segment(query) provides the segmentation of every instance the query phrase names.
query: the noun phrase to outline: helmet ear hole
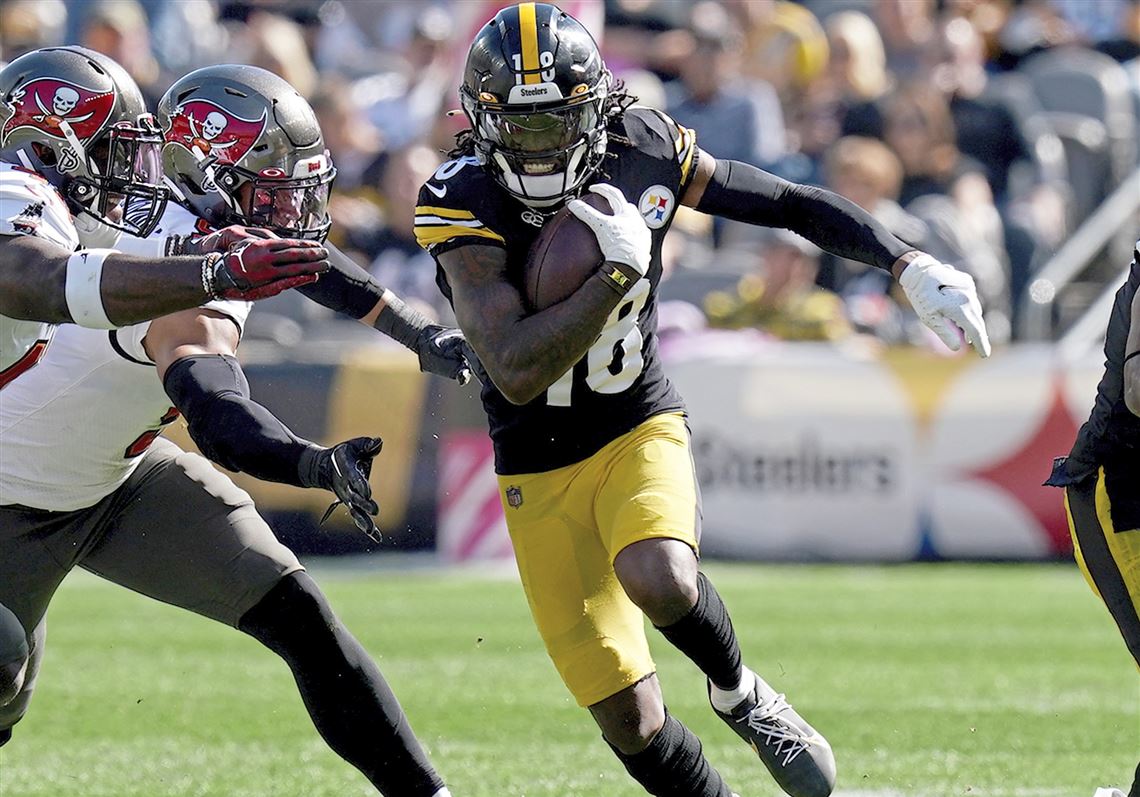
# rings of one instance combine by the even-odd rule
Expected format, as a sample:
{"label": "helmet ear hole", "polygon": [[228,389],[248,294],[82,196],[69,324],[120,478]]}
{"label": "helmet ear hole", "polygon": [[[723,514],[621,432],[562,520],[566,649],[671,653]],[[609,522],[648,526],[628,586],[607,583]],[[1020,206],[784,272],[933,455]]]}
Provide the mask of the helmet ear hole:
{"label": "helmet ear hole", "polygon": [[37,159],[46,166],[52,166],[56,165],[57,160],[55,152],[52,148],[38,142],[31,142],[30,146]]}

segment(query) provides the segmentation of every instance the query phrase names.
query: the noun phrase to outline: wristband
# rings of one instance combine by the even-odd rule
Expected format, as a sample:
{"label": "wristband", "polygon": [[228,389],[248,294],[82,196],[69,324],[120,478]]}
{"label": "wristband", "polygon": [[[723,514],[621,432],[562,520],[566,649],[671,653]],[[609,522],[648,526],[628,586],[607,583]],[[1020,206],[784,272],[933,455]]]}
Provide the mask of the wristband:
{"label": "wristband", "polygon": [[617,267],[609,263],[604,263],[595,274],[610,288],[616,292],[621,296],[625,296],[633,285],[635,281],[623,272]]}
{"label": "wristband", "polygon": [[215,269],[218,263],[223,257],[220,253],[210,252],[203,257],[201,264],[201,279],[203,290],[209,299],[214,299],[219,298],[219,292],[217,287]]}
{"label": "wristband", "polygon": [[97,329],[113,329],[118,326],[110,321],[106,314],[101,295],[101,277],[104,261],[109,254],[116,254],[115,250],[107,249],[88,249],[75,252],[68,258],[65,283],[65,298],[69,314],[76,325]]}
{"label": "wristband", "polygon": [[373,327],[400,343],[414,352],[419,353],[418,341],[420,334],[430,323],[426,316],[411,307],[390,291],[385,290],[382,295],[385,305],[378,315]]}

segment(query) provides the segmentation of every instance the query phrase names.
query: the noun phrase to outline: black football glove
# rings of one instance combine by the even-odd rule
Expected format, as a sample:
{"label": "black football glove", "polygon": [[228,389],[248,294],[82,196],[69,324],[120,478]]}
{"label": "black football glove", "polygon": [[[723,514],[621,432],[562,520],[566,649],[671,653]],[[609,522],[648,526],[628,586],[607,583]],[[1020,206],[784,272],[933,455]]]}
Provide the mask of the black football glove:
{"label": "black football glove", "polygon": [[302,484],[307,487],[321,487],[334,492],[338,499],[329,508],[321,520],[322,525],[338,504],[343,503],[348,509],[357,527],[375,542],[380,542],[382,537],[372,518],[378,514],[379,507],[373,499],[369,478],[374,457],[382,450],[381,438],[360,437],[351,439],[329,448],[313,448],[302,456],[299,470]]}
{"label": "black football glove", "polygon": [[420,331],[412,346],[418,357],[421,371],[434,374],[458,381],[460,385],[465,385],[470,381],[472,374],[472,362],[476,358],[461,330],[433,324],[429,324]]}

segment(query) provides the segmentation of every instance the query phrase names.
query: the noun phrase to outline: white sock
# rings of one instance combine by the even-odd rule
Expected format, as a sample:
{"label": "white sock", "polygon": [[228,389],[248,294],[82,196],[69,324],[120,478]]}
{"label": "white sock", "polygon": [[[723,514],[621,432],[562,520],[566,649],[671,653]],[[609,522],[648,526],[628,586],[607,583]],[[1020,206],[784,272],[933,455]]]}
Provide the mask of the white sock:
{"label": "white sock", "polygon": [[436,792],[432,797],[453,797],[447,787],[443,787],[443,788]]}
{"label": "white sock", "polygon": [[757,678],[749,669],[743,667],[741,681],[734,690],[723,690],[712,683],[710,693],[710,699],[714,708],[723,713],[727,713],[749,698],[753,690],[756,686]]}

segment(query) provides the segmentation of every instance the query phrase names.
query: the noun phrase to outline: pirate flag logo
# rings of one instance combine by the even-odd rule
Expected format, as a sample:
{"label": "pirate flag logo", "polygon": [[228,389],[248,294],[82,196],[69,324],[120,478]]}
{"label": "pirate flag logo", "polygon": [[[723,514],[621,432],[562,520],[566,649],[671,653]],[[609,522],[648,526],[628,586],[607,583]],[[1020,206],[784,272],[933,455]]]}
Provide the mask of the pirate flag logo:
{"label": "pirate flag logo", "polygon": [[216,163],[229,165],[236,164],[253,147],[266,126],[266,114],[264,109],[259,119],[245,119],[237,116],[211,102],[204,100],[192,100],[179,107],[176,114],[171,118],[170,128],[165,134],[166,141],[184,147],[199,159],[212,158]]}
{"label": "pirate flag logo", "polygon": [[22,127],[32,127],[56,138],[66,138],[63,126],[64,122],[81,142],[85,142],[97,134],[107,122],[115,105],[116,97],[114,90],[98,91],[55,78],[38,78],[22,85],[13,92],[9,102],[0,101],[0,144],[6,141],[11,132]]}

